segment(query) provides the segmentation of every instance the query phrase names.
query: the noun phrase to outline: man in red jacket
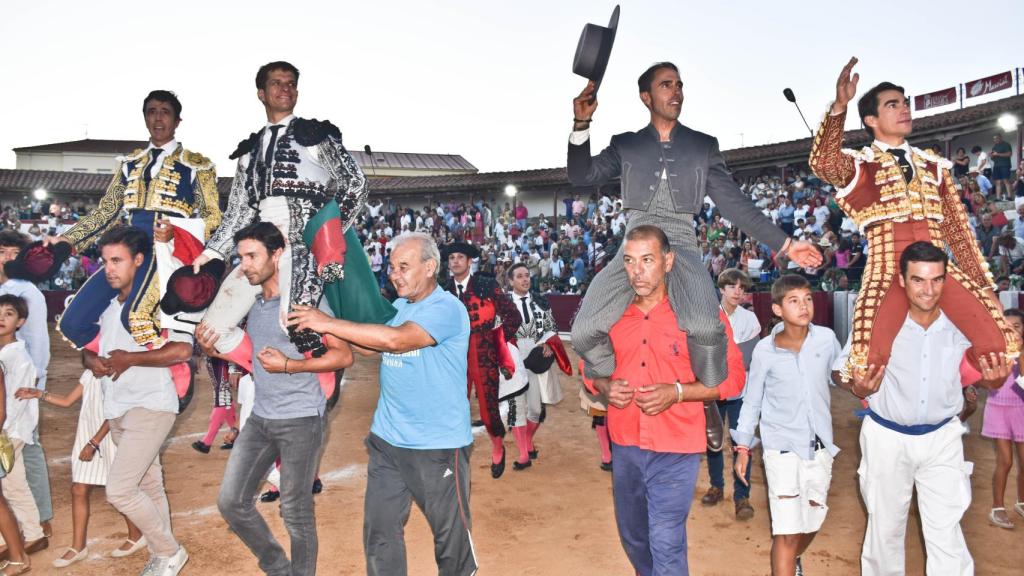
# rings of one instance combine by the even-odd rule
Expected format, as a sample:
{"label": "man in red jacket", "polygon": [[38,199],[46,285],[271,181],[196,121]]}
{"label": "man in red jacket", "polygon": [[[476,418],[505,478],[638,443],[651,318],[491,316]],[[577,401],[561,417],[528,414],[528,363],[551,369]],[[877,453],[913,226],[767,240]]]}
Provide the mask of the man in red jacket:
{"label": "man in red jacket", "polygon": [[596,378],[590,390],[608,398],[607,421],[613,449],[613,490],[617,527],[627,555],[638,575],[688,574],[686,521],[693,498],[697,474],[707,441],[703,401],[726,399],[739,393],[745,381],[742,353],[733,341],[729,324],[720,310],[728,341],[726,378],[717,386],[707,387],[695,378],[690,363],[686,333],[679,329],[667,293],[665,277],[672,268],[674,256],[664,231],[651,225],[640,225],[628,232],[622,252],[626,274],[635,293],[634,301],[609,331],[617,365],[611,378]]}

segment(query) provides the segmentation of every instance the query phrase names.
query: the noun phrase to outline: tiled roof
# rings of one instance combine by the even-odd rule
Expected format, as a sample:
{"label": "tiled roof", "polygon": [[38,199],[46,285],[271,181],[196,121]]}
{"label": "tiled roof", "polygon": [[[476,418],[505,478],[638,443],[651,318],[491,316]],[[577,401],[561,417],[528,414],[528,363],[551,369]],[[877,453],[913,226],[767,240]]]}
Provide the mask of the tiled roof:
{"label": "tiled roof", "polygon": [[373,161],[363,150],[348,150],[368,174],[372,174],[371,165],[378,169],[436,170],[457,171],[476,173],[478,169],[460,155],[448,154],[405,153],[399,152],[373,151]]}
{"label": "tiled roof", "polygon": [[16,153],[49,152],[71,152],[105,154],[126,154],[136,149],[147,147],[148,141],[118,140],[107,140],[85,139],[76,141],[49,144],[16,148],[12,150]]}
{"label": "tiled roof", "polygon": [[[105,191],[112,179],[112,174],[104,174],[40,170],[8,169],[0,169],[0,191],[31,191],[41,187],[52,192],[78,194],[101,193]],[[230,191],[232,178],[220,177],[218,181],[218,190],[221,195],[227,195]]]}

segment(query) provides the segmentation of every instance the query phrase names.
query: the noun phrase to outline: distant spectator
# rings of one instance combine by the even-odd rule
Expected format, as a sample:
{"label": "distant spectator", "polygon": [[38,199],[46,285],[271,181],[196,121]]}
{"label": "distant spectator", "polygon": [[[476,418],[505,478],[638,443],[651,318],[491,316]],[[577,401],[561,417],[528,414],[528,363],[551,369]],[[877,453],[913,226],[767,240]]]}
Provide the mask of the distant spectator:
{"label": "distant spectator", "polygon": [[999,200],[1010,200],[1012,197],[1010,183],[1010,176],[1012,165],[1012,149],[1011,145],[1003,140],[1002,135],[997,133],[993,137],[993,145],[991,155],[992,170],[991,177],[995,187],[996,195]]}
{"label": "distant spectator", "polygon": [[993,224],[991,213],[985,212],[980,219],[980,225],[976,227],[975,232],[979,245],[980,250],[985,257],[991,257],[994,253],[994,246],[995,240],[999,237],[1002,232],[1001,228]]}
{"label": "distant spectator", "polygon": [[953,161],[953,177],[957,180],[968,175],[970,167],[970,157],[966,154],[966,150],[962,147],[958,147],[956,151],[956,155]]}

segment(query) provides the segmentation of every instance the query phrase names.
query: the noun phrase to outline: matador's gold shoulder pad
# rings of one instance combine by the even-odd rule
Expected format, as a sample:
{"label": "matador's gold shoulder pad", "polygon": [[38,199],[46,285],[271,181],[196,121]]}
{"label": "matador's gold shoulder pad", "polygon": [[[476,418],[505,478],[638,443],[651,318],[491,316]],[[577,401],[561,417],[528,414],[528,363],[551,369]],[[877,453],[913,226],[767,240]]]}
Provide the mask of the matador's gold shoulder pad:
{"label": "matador's gold shoulder pad", "polygon": [[181,155],[180,162],[196,170],[201,170],[212,169],[214,165],[212,160],[197,152],[192,151],[185,149]]}
{"label": "matador's gold shoulder pad", "polygon": [[857,160],[864,162],[870,162],[874,160],[874,152],[871,147],[864,147],[858,150],[846,148],[841,149],[842,153],[852,157]]}
{"label": "matador's gold shoulder pad", "polygon": [[912,147],[912,151],[917,155],[925,159],[926,161],[937,164],[940,168],[949,170],[952,169],[953,163],[949,160],[930,151],[920,149],[916,147]]}
{"label": "matador's gold shoulder pad", "polygon": [[146,156],[146,148],[138,148],[125,155],[117,156],[116,159],[119,162],[123,163],[132,161],[136,161]]}

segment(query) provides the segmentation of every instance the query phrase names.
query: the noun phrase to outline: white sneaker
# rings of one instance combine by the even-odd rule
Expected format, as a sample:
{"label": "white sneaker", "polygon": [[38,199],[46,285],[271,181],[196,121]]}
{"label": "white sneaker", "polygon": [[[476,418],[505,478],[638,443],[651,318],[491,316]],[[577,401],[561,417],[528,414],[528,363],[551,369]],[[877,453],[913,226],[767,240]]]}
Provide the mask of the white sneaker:
{"label": "white sneaker", "polygon": [[166,563],[160,576],[177,576],[189,559],[189,555],[183,546],[179,545],[179,548],[177,552],[169,558],[166,559]]}
{"label": "white sneaker", "polygon": [[165,558],[161,558],[154,555],[151,555],[150,559],[139,574],[139,576],[160,576],[163,572]]}

